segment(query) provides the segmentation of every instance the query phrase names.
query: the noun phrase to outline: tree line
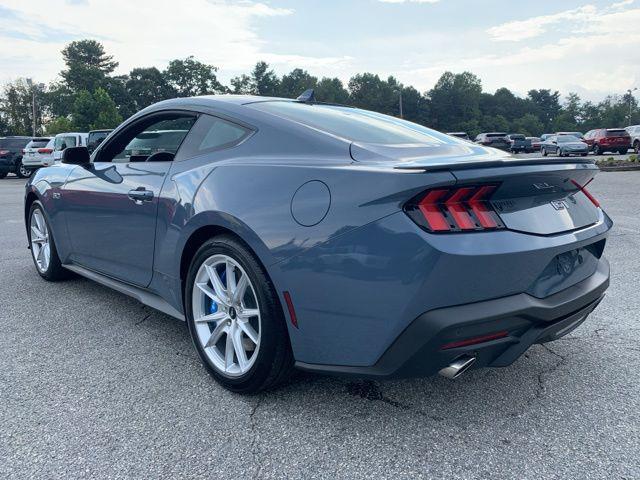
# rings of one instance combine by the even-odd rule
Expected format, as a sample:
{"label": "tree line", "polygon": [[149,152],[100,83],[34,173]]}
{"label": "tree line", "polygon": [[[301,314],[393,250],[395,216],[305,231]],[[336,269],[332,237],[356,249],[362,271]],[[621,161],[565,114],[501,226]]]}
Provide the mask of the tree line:
{"label": "tree line", "polygon": [[531,89],[523,99],[505,87],[492,93],[484,92],[479,78],[471,72],[444,72],[433,88],[423,93],[401,83],[393,76],[384,79],[373,73],[363,73],[353,76],[345,86],[339,78],[319,78],[302,69],[297,68],[280,77],[262,60],[250,72],[231,79],[230,85],[224,85],[217,79],[218,68],[189,57],[170,61],[165,69],[150,67],[135,68],[126,75],[114,75],[118,63],[96,40],[80,40],[69,43],[62,51],[65,67],[57,79],[47,85],[23,78],[5,84],[0,95],[0,135],[30,135],[35,121],[37,134],[54,134],[66,131],[86,131],[99,128],[113,128],[123,120],[143,108],[164,99],[210,94],[234,93],[294,98],[308,88],[314,88],[317,101],[345,104],[400,117],[400,100],[403,118],[443,131],[464,131],[472,135],[489,131],[515,132],[533,136],[556,131],[584,131],[601,127],[617,127],[640,123],[640,110],[633,94],[611,95],[596,103],[582,100],[576,93],[570,93],[563,99],[558,91],[547,89]]}

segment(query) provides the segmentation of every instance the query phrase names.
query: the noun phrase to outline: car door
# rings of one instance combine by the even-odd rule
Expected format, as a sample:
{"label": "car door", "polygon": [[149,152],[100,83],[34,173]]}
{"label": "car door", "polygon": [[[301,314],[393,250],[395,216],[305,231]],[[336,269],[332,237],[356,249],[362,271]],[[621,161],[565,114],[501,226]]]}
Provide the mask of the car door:
{"label": "car door", "polygon": [[73,263],[134,285],[145,286],[149,284],[152,276],[156,221],[161,192],[174,157],[196,119],[195,114],[184,112],[161,112],[142,117],[126,127],[95,151],[90,164],[76,167],[69,176],[61,194],[71,246],[70,259]]}

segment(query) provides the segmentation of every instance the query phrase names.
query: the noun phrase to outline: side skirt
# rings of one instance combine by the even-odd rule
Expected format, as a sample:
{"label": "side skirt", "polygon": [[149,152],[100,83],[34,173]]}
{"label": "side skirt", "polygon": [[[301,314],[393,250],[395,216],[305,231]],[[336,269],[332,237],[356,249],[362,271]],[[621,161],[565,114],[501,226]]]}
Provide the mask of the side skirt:
{"label": "side skirt", "polygon": [[144,289],[125,283],[107,276],[73,264],[64,264],[63,267],[71,271],[88,279],[96,282],[114,290],[134,298],[144,304],[161,312],[183,321],[185,321],[185,316],[161,297]]}

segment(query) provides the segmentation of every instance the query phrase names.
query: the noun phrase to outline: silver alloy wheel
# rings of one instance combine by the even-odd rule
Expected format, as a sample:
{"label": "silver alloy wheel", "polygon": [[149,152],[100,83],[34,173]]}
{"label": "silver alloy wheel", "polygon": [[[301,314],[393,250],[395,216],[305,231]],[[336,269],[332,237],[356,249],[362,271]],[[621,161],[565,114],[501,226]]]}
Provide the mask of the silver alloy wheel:
{"label": "silver alloy wheel", "polygon": [[20,175],[23,177],[29,177],[31,174],[31,170],[27,169],[22,163],[20,163],[19,170]]}
{"label": "silver alloy wheel", "polygon": [[210,257],[200,266],[195,278],[192,294],[192,309],[196,333],[201,347],[213,365],[221,374],[231,377],[237,377],[246,373],[254,364],[259,351],[261,335],[261,323],[260,310],[254,288],[248,276],[240,264],[227,255],[218,254]]}
{"label": "silver alloy wheel", "polygon": [[46,222],[40,209],[36,208],[32,213],[30,223],[31,251],[37,267],[41,273],[45,273],[49,267],[51,250],[50,249],[49,234]]}

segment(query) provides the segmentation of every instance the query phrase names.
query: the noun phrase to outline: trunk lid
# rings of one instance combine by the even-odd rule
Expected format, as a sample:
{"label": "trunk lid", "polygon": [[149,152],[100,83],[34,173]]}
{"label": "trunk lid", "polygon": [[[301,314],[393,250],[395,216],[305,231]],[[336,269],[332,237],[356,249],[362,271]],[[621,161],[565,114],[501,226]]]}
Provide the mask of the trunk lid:
{"label": "trunk lid", "polygon": [[490,202],[504,224],[510,230],[539,235],[551,235],[583,228],[598,222],[601,216],[600,210],[581,188],[593,179],[598,170],[593,161],[585,158],[558,159],[535,158],[519,159],[493,149],[475,145],[399,145],[393,146],[352,144],[352,157],[358,161],[412,172],[449,171],[456,179],[456,186],[491,184],[497,185]]}

